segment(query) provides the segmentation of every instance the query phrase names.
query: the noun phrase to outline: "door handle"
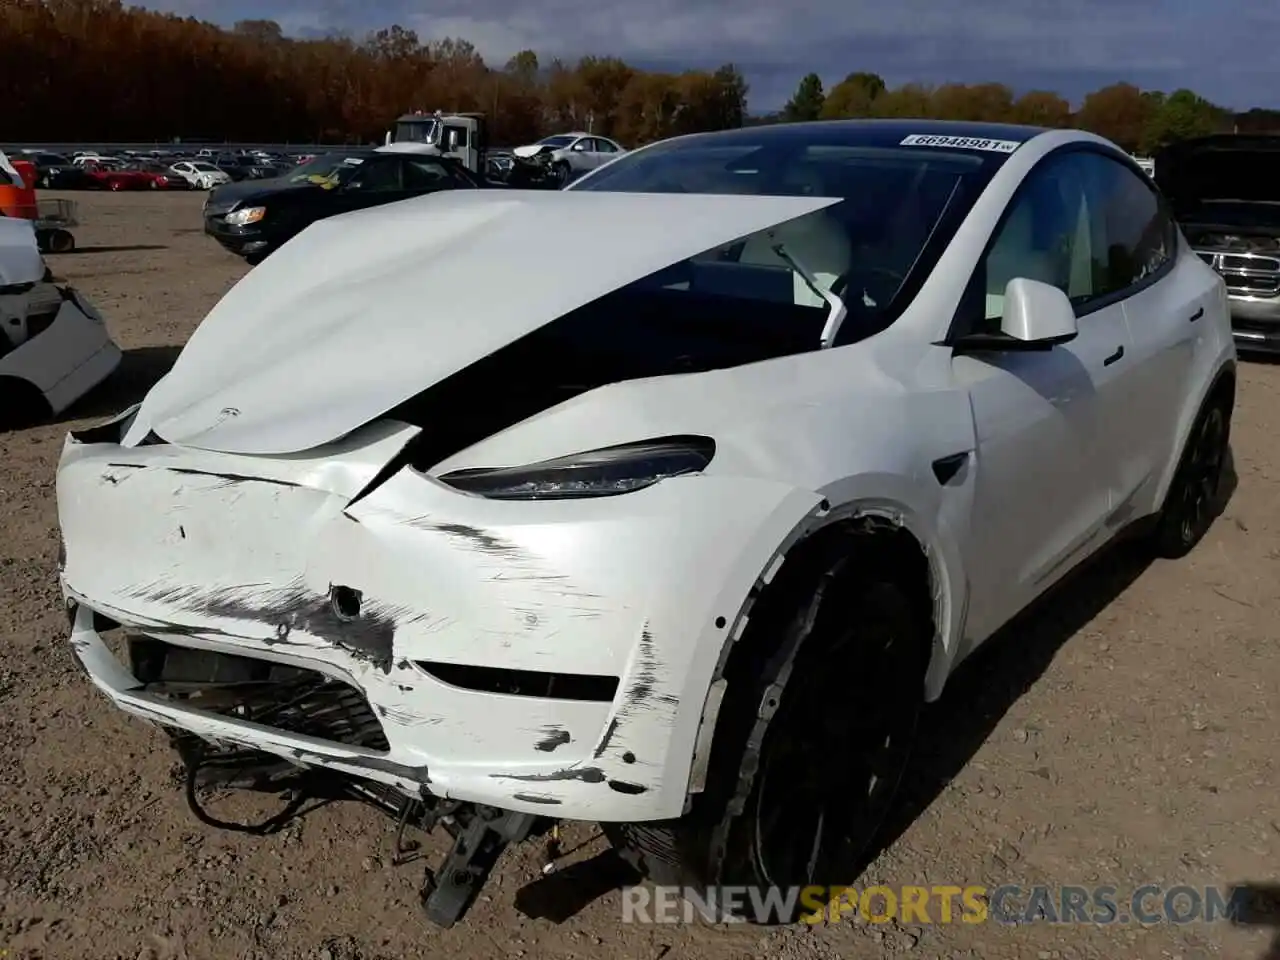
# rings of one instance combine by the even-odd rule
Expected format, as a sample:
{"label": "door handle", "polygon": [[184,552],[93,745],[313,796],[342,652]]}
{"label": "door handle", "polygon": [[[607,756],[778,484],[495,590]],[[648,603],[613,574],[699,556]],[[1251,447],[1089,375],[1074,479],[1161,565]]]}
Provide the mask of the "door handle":
{"label": "door handle", "polygon": [[1120,345],[1116,349],[1114,353],[1104,359],[1103,364],[1104,366],[1108,366],[1120,360],[1124,356],[1125,350],[1124,346]]}
{"label": "door handle", "polygon": [[1204,309],[1205,308],[1201,307],[1189,318],[1189,322],[1194,322],[1201,318],[1204,314]]}

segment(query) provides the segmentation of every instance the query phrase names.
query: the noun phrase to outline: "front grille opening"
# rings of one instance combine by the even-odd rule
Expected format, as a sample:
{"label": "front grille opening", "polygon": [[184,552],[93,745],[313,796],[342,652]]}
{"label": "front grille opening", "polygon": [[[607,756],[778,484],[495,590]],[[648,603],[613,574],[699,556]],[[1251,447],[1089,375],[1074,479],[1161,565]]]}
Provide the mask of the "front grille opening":
{"label": "front grille opening", "polygon": [[478,692],[512,695],[549,699],[601,702],[610,702],[614,699],[620,680],[612,676],[570,674],[471,666],[433,661],[416,661],[416,666],[433,677],[449,685]]}
{"label": "front grille opening", "polygon": [[1259,276],[1240,276],[1228,272],[1223,274],[1225,282],[1230,292],[1245,294],[1256,294],[1271,295],[1280,290],[1280,276],[1263,277]]}
{"label": "front grille opening", "polygon": [[128,659],[133,673],[146,691],[233,719],[252,722],[288,733],[307,736],[347,746],[385,752],[390,748],[378,719],[364,695],[354,687],[313,670],[233,654],[184,648],[153,637],[129,637]]}

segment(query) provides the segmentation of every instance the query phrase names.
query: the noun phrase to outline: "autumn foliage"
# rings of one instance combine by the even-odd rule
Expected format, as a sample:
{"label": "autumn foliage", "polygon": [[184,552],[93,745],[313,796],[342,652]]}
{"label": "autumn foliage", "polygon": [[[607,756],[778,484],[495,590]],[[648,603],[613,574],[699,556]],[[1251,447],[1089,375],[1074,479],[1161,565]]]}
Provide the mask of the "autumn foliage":
{"label": "autumn foliage", "polygon": [[[878,75],[856,71],[826,92],[818,75],[806,76],[781,115],[747,119],[747,83],[732,63],[712,72],[657,73],[641,71],[614,57],[585,57],[575,63],[542,63],[533,51],[521,52],[500,69],[486,64],[472,45],[461,39],[422,40],[412,31],[395,25],[361,38],[292,39],[273,20],[242,21],[229,30],[199,20],[123,6],[120,0],[0,0],[0,81],[5,92],[4,138],[9,141],[139,142],[202,139],[249,142],[364,142],[379,139],[397,115],[412,109],[477,110],[489,115],[494,143],[523,143],[551,131],[588,128],[633,145],[676,134],[781,119],[912,116],[1081,126],[1110,137],[1128,149],[1145,152],[1173,139],[1231,127],[1232,116],[1187,89],[1167,95],[1119,83],[1089,94],[1078,111],[1052,91],[1032,91],[1018,95],[1002,84],[888,87]],[[1252,112],[1255,127],[1275,120]]]}

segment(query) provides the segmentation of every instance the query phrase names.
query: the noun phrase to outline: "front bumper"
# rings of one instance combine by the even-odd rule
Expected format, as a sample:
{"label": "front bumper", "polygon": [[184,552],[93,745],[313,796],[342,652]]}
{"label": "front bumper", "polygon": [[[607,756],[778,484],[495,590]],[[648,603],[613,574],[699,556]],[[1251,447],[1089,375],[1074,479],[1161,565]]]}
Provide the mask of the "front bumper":
{"label": "front bumper", "polygon": [[1232,320],[1232,332],[1238,350],[1265,353],[1280,353],[1280,298],[1267,298],[1247,297],[1231,294],[1229,298]]}
{"label": "front bumper", "polygon": [[223,219],[216,217],[206,217],[204,230],[206,234],[214,239],[226,250],[239,256],[248,256],[265,253],[271,248],[272,242],[257,226],[239,227],[228,225]]}
{"label": "front bumper", "polygon": [[[130,448],[68,439],[57,479],[59,517],[67,555],[61,585],[73,615],[72,647],[95,684],[120,708],[162,725],[388,784],[412,796],[420,792],[538,815],[581,820],[632,821],[678,817],[685,809],[708,689],[752,588],[788,537],[818,504],[815,495],[774,483],[708,476],[672,480],[619,498],[522,504],[465,496],[406,468],[353,505],[351,499],[407,441],[415,428],[383,424],[311,457],[276,459],[207,454],[158,444]],[[94,622],[103,618],[175,646],[226,652],[317,671],[356,688],[379,719],[388,749],[373,750],[266,727],[157,696],[109,652]],[[344,620],[335,589],[358,606]]]}

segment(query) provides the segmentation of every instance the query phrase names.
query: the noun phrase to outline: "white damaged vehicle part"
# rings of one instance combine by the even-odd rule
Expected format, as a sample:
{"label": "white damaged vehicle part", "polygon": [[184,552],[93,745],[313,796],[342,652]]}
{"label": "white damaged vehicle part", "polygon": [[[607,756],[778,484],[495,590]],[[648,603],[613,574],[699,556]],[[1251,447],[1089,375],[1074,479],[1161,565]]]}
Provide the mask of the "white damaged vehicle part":
{"label": "white damaged vehicle part", "polygon": [[[380,786],[432,809],[493,811],[504,840],[522,835],[510,817],[599,820],[626,854],[666,883],[848,884],[891,803],[920,711],[968,652],[1133,521],[1152,519],[1162,552],[1189,551],[1211,521],[1200,494],[1216,484],[1234,390],[1234,351],[1220,283],[1170,232],[1125,219],[1161,212],[1153,186],[1113,145],[1088,134],[966,124],[850,122],[751,128],[666,141],[625,156],[562,192],[456,191],[329,219],[309,228],[238,284],[207,317],[172,370],[133,411],[67,438],[56,480],[73,648],[95,684],[119,706],[187,737],[241,746]],[[1143,269],[1101,303],[1086,289],[1096,242],[1118,221],[1151,245],[1111,269]],[[1105,176],[1138,189],[1120,216],[1075,195]],[[108,648],[114,632],[130,636],[124,657]]]}
{"label": "white damaged vehicle part", "polygon": [[[0,404],[0,419],[21,419],[33,413],[58,414],[112,374],[121,361],[121,352],[111,339],[103,318],[83,294],[73,288],[53,283],[36,243],[33,227],[28,220],[0,217]],[[38,410],[32,411],[32,401],[39,399]]]}
{"label": "white damaged vehicle part", "polygon": [[[345,433],[510,342],[619,287],[716,245],[836,203],[834,198],[638,196],[584,192],[562,199],[540,191],[452,191],[430,197],[316,222],[241,281],[211,310],[169,372],[148,395],[124,442],[132,446],[151,430],[169,442],[226,452],[280,454],[308,450]],[[512,285],[493,279],[504,264],[519,264],[519,298],[514,301]],[[604,244],[594,232],[621,223],[629,225]]]}

